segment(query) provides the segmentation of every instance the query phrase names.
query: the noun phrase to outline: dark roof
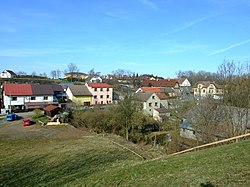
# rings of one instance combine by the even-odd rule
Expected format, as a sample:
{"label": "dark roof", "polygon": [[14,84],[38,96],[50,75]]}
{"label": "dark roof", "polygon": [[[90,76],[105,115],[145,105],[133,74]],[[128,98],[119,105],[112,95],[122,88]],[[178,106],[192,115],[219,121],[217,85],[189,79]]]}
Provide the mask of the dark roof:
{"label": "dark roof", "polygon": [[168,93],[175,93],[175,90],[173,88],[165,87],[160,87],[161,92]]}
{"label": "dark roof", "polygon": [[[43,85],[35,84],[33,85],[32,86],[32,91],[33,95],[54,95],[54,91],[59,90],[57,89],[61,89],[55,85]],[[60,86],[59,84],[58,86]],[[62,87],[61,88],[62,90]]]}
{"label": "dark roof", "polygon": [[11,70],[6,70],[4,71],[3,72],[3,73],[7,72],[11,74],[12,75],[16,76],[16,74]]}
{"label": "dark roof", "polygon": [[169,111],[167,109],[163,107],[164,108],[153,109],[160,113],[167,113]]}
{"label": "dark roof", "polygon": [[147,79],[142,82],[142,86],[146,86],[161,87],[171,87],[171,88],[176,86],[177,84],[179,87],[179,84],[177,80],[175,79],[166,79],[150,80]]}
{"label": "dark roof", "polygon": [[182,123],[180,124],[180,128],[187,129],[189,128],[191,124],[190,120],[184,119]]}
{"label": "dark roof", "polygon": [[92,96],[91,92],[88,90],[87,86],[83,85],[71,85],[67,88],[69,89],[70,89],[70,90],[74,96]]}
{"label": "dark roof", "polygon": [[135,93],[134,98],[137,100],[145,102],[146,101],[153,95],[151,94],[155,94],[151,92],[137,92],[139,93]]}
{"label": "dark roof", "polygon": [[72,75],[70,74],[81,76],[82,75],[87,76],[88,74],[80,72],[73,72],[69,73],[65,73],[65,75]]}

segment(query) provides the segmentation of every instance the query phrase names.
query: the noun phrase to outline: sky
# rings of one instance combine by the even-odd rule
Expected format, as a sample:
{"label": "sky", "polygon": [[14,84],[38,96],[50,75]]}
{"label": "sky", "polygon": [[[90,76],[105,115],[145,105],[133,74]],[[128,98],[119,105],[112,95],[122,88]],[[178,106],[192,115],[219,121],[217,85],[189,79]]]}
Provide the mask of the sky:
{"label": "sky", "polygon": [[0,2],[0,71],[7,69],[17,72],[21,71],[31,74],[32,72],[49,74],[53,70],[65,71],[70,63],[76,64],[80,71],[87,73],[92,69],[103,74],[108,74],[115,70],[120,69],[128,70],[140,74],[148,73],[164,77],[175,77],[178,70],[184,71],[191,70],[196,72],[202,70],[216,73],[218,67],[225,60],[231,60],[243,62],[249,61],[250,57],[250,0],[244,0],[90,0],[9,0]]}

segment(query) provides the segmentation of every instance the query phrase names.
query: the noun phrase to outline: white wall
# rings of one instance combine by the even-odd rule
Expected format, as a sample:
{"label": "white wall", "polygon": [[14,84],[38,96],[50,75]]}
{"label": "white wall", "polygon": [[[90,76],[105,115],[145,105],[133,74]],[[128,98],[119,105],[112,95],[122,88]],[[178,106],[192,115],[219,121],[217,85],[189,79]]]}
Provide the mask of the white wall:
{"label": "white wall", "polygon": [[0,74],[1,78],[11,78],[12,77],[10,73],[8,72],[3,72]]}
{"label": "white wall", "polygon": [[[153,116],[153,110],[159,108],[160,108],[160,100],[156,94],[154,92],[147,101],[143,103],[143,108],[146,113],[152,116]],[[154,104],[157,103],[157,106]],[[151,102],[151,107],[150,105]],[[154,96],[154,100],[153,98]]]}
{"label": "white wall", "polygon": [[[52,103],[53,101],[53,96],[47,96],[48,98],[49,99],[45,100],[44,99],[45,96],[8,96],[4,95],[3,101],[4,99],[4,105],[6,109],[9,109],[11,104],[11,106],[14,106],[21,105],[25,105],[25,103],[30,102],[30,103],[34,102],[32,103],[39,102]],[[12,97],[17,97],[17,100],[15,101],[12,100]],[[31,97],[35,97],[35,100],[31,100]]]}
{"label": "white wall", "polygon": [[189,79],[185,79],[184,82],[179,86],[184,87],[191,87],[191,83],[187,80]]}
{"label": "white wall", "polygon": [[69,86],[66,91],[66,94],[71,101],[72,101],[73,97],[73,95],[70,89],[69,90]]}

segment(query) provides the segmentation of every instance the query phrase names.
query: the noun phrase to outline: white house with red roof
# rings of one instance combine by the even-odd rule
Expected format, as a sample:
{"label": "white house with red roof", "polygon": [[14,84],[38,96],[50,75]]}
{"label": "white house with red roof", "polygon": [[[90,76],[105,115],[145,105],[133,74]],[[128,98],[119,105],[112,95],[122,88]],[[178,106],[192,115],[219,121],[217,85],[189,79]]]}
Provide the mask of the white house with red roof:
{"label": "white house with red roof", "polygon": [[91,104],[94,105],[102,104],[100,105],[112,104],[113,96],[113,87],[106,83],[86,83],[85,85],[87,86],[89,90],[92,94],[93,95],[92,102]]}
{"label": "white house with red roof", "polygon": [[3,100],[4,108],[7,110],[17,109],[21,110],[38,108],[42,108],[47,106],[51,104],[58,104],[57,94],[63,93],[63,88],[59,85],[53,85],[21,84],[4,84],[3,87]]}

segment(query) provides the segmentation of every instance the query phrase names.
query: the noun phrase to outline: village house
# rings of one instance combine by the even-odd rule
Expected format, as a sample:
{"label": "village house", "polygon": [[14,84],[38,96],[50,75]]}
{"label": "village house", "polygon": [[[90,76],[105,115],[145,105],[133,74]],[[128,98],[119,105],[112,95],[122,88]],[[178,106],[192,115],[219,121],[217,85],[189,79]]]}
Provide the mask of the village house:
{"label": "village house", "polygon": [[170,98],[174,97],[176,96],[176,92],[171,88],[163,87],[143,87],[139,88],[136,92],[136,93],[141,92],[150,92],[158,94],[161,93],[163,95],[165,96],[163,97]]}
{"label": "village house", "polygon": [[0,78],[13,78],[17,76],[13,71],[9,70],[5,70],[1,73],[0,74]]}
{"label": "village house", "polygon": [[92,98],[93,96],[91,92],[89,90],[86,85],[69,85],[66,91],[66,93],[68,97],[69,100],[77,104],[85,106],[90,106],[92,102]]}
{"label": "village house", "polygon": [[3,101],[4,109],[7,110],[26,110],[38,108],[43,108],[47,106],[52,104],[56,105],[59,104],[59,100],[63,100],[64,95],[63,92],[63,88],[59,85],[50,85],[28,84],[4,84],[3,87]]}
{"label": "village house", "polygon": [[93,105],[97,105],[99,104],[101,105],[112,104],[113,96],[113,87],[106,83],[87,83],[85,84],[91,93],[93,95],[91,104]]}
{"label": "village house", "polygon": [[152,87],[142,87],[138,89],[135,94],[135,99],[141,101],[143,104],[143,109],[145,113],[150,115],[154,117],[153,118],[159,121],[162,121],[171,115],[170,114],[167,110],[169,108],[168,97],[165,93],[161,92],[161,90],[160,88]]}
{"label": "village house", "polygon": [[88,78],[88,74],[80,72],[71,72],[73,73],[68,73],[64,74],[64,78],[67,79],[71,78],[80,79],[84,80]]}
{"label": "village house", "polygon": [[223,86],[219,85],[214,82],[210,81],[200,81],[196,83],[193,88],[194,97],[197,99],[201,99],[209,96],[214,98],[215,99],[221,99],[223,96]]}
{"label": "village house", "polygon": [[167,89],[164,91],[169,91],[170,89],[172,93],[170,94],[175,97],[176,97],[181,95],[181,91],[180,86],[177,80],[175,79],[161,79],[153,80],[145,79],[145,81],[144,79],[142,83],[141,81],[141,87],[157,87],[163,89]]}
{"label": "village house", "polygon": [[88,78],[86,80],[86,82],[93,83],[99,83],[103,82],[102,78],[98,75],[92,75],[88,76]]}
{"label": "village house", "polygon": [[139,93],[135,93],[134,98],[139,101],[142,102],[143,106],[143,111],[147,114],[151,116],[153,116],[153,110],[156,109],[160,108],[160,100],[156,94],[157,93],[147,92],[137,92]]}

